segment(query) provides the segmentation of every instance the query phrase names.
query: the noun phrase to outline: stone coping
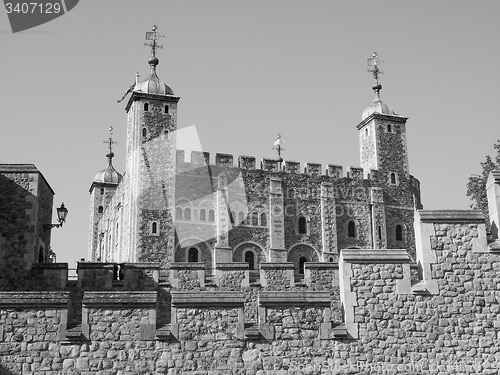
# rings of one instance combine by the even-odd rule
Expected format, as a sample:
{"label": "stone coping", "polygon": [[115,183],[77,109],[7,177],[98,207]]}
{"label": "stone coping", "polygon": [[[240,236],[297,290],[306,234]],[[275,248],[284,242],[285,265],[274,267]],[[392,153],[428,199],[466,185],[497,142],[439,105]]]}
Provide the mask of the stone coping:
{"label": "stone coping", "polygon": [[263,269],[292,269],[294,268],[294,264],[291,262],[279,262],[281,263],[275,262],[263,262],[261,263],[260,264],[260,268]]}
{"label": "stone coping", "polygon": [[160,263],[154,262],[151,262],[147,263],[124,263],[120,265],[125,269],[159,269],[160,267]]}
{"label": "stone coping", "polygon": [[485,223],[486,219],[482,211],[478,210],[419,210],[420,220],[421,222],[442,223]]}
{"label": "stone coping", "polygon": [[32,269],[68,269],[68,263],[35,263],[33,264],[32,265]]}
{"label": "stone coping", "polygon": [[341,249],[341,258],[344,262],[353,263],[410,263],[411,259],[409,255],[405,249]]}
{"label": "stone coping", "polygon": [[304,265],[305,269],[337,269],[339,268],[338,263],[330,262],[305,262]]}
{"label": "stone coping", "polygon": [[180,291],[172,291],[172,305],[176,307],[194,307],[198,306],[211,307],[243,307],[245,300],[245,296],[244,292],[236,291],[192,291],[188,292]]}
{"label": "stone coping", "polygon": [[200,270],[204,270],[205,268],[205,263],[201,262],[196,262],[198,263],[192,262],[175,262],[170,265],[170,269],[174,270],[185,269]]}
{"label": "stone coping", "polygon": [[82,262],[78,263],[78,269],[110,269],[112,270],[118,264],[113,263],[95,262]]}
{"label": "stone coping", "polygon": [[277,306],[281,307],[286,306],[297,306],[320,305],[329,307],[332,300],[332,296],[330,292],[314,291],[310,291],[298,292],[294,291],[290,292],[278,291],[260,291],[258,294],[258,301],[261,306]]}
{"label": "stone coping", "polygon": [[0,292],[0,307],[26,306],[29,305],[45,305],[43,306],[51,305],[58,306],[65,305],[67,306],[70,294],[69,292],[55,291],[26,291],[22,292]]}
{"label": "stone coping", "polygon": [[249,264],[246,262],[235,262],[231,263],[220,263],[216,264],[216,269],[221,270],[227,271],[240,270],[249,270]]}
{"label": "stone coping", "polygon": [[97,292],[84,292],[83,299],[83,304],[88,307],[101,307],[113,306],[111,307],[138,305],[143,306],[156,306],[157,300],[157,291],[115,291],[109,292],[99,291]]}

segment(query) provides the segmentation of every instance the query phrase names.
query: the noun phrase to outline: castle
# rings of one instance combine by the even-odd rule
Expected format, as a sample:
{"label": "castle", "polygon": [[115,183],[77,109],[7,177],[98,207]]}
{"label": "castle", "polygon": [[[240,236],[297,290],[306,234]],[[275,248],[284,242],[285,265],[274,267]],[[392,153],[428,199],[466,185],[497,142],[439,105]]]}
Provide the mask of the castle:
{"label": "castle", "polygon": [[[328,165],[324,174],[320,164],[307,163],[303,174],[299,163],[265,158],[258,169],[254,157],[240,156],[236,168],[232,155],[216,154],[214,164],[206,152],[193,152],[188,163],[182,151],[176,149],[178,96],[157,77],[156,28],[152,32],[151,75],[144,81],[136,81],[127,104],[127,162],[124,176],[113,169],[111,148],[107,168],[97,174],[91,186],[89,253],[91,261],[78,263],[78,280],[68,280],[68,265],[25,255],[24,243],[6,243],[3,231],[0,244],[1,266],[25,260],[26,277],[15,287],[0,292],[0,374],[298,374],[471,374],[497,374],[500,361],[500,243],[497,236],[500,219],[500,172],[491,172],[487,185],[491,234],[486,231],[487,218],[478,210],[422,210],[418,180],[409,174],[406,144],[406,120],[380,100],[377,61],[374,55],[375,100],[365,111],[358,126],[361,168],[348,168],[344,177],[342,166]],[[6,167],[0,172],[8,181],[0,186],[4,191],[25,189],[29,187]],[[8,210],[28,222],[30,213],[25,206]],[[36,193],[45,213],[53,203]]]}

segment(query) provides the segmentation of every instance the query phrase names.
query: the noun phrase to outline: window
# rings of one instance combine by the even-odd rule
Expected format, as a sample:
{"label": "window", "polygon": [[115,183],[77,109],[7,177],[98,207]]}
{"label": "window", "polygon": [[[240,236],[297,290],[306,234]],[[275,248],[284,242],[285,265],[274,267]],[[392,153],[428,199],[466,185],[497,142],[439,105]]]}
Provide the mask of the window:
{"label": "window", "polygon": [[305,264],[307,261],[308,260],[304,257],[301,257],[299,260],[299,274],[303,275],[305,272]]}
{"label": "window", "polygon": [[191,220],[191,211],[189,207],[187,208],[185,208],[184,213],[184,219],[187,220]]}
{"label": "window", "polygon": [[199,262],[199,258],[198,249],[197,249],[193,247],[189,249],[188,254],[188,262]]}
{"label": "window", "polygon": [[396,184],[396,177],[395,173],[391,173],[390,176],[390,183],[392,184]]}
{"label": "window", "polygon": [[100,194],[103,195],[104,195],[105,191],[105,189],[103,188],[100,189]]}
{"label": "window", "polygon": [[38,263],[44,263],[44,251],[43,247],[40,247],[39,250],[38,259]]}
{"label": "window", "polygon": [[144,111],[148,111],[149,109],[149,104],[148,103],[144,103]]}
{"label": "window", "polygon": [[211,222],[214,222],[215,220],[215,214],[214,210],[209,210],[209,216],[208,220]]}
{"label": "window", "polygon": [[396,240],[399,241],[403,241],[403,229],[402,225],[398,224],[395,229]]}
{"label": "window", "polygon": [[103,212],[103,206],[99,206],[98,209],[98,213],[102,214]]}
{"label": "window", "polygon": [[201,209],[200,212],[200,221],[206,221],[206,211],[205,209]]}
{"label": "window", "polygon": [[368,128],[365,128],[365,137],[368,137],[369,133],[369,132]]}
{"label": "window", "polygon": [[157,234],[157,223],[155,222],[153,222],[151,226],[151,233],[153,234]]}
{"label": "window", "polygon": [[148,129],[144,128],[142,130],[142,136],[145,137],[147,136],[147,130]]}
{"label": "window", "polygon": [[378,226],[378,239],[381,240],[382,240],[382,230],[381,226]]}
{"label": "window", "polygon": [[329,257],[329,262],[333,262],[332,263],[334,262],[334,258],[333,257]]}
{"label": "window", "polygon": [[259,213],[255,212],[253,213],[252,214],[252,225],[254,226],[258,226],[258,214]]}
{"label": "window", "polygon": [[167,104],[164,109],[164,111],[167,115],[169,112],[169,108]]}
{"label": "window", "polygon": [[387,132],[390,132],[388,133],[392,132],[392,128],[390,124],[388,124],[387,127]]}
{"label": "window", "polygon": [[298,230],[299,234],[307,234],[307,221],[305,217],[301,216],[298,220]]}
{"label": "window", "polygon": [[355,222],[351,220],[348,224],[348,237],[353,238],[357,237],[356,236],[356,226]]}
{"label": "window", "polygon": [[259,225],[263,226],[267,226],[267,217],[266,213],[261,213],[260,218],[261,224]]}
{"label": "window", "polygon": [[249,264],[249,268],[250,270],[254,270],[255,268],[255,256],[253,252],[251,251],[246,251],[245,256],[245,262]]}
{"label": "window", "polygon": [[180,207],[176,207],[176,219],[180,219],[178,220],[182,219],[182,208]]}
{"label": "window", "polygon": [[235,211],[231,211],[230,210],[229,215],[230,222],[233,226],[235,222],[235,218],[236,214]]}

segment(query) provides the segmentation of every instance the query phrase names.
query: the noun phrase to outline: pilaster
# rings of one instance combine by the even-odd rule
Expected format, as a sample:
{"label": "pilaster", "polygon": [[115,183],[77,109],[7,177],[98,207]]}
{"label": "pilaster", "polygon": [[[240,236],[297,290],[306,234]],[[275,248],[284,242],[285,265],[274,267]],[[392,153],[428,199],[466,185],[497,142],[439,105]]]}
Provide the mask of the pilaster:
{"label": "pilaster", "polygon": [[371,190],[372,223],[372,237],[373,245],[374,249],[387,249],[387,235],[386,222],[385,207],[382,188],[372,187]]}
{"label": "pilaster", "polygon": [[271,177],[270,182],[270,191],[269,195],[270,203],[269,205],[270,209],[270,262],[286,262],[286,254],[284,232],[284,216],[283,201],[282,182],[280,178],[275,177]]}
{"label": "pilaster", "polygon": [[336,203],[334,194],[333,185],[329,183],[321,183],[321,211],[322,231],[323,259],[324,261],[329,260],[329,256],[333,256],[335,261],[338,259],[338,248],[336,226],[336,218],[335,205]]}

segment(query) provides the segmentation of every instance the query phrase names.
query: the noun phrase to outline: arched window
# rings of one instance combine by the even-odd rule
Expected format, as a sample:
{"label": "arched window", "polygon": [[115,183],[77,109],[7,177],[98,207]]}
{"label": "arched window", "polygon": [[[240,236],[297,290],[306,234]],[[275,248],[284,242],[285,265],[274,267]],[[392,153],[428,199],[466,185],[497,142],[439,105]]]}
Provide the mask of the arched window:
{"label": "arched window", "polygon": [[387,130],[388,132],[392,132],[392,128],[390,124],[387,125]]}
{"label": "arched window", "polygon": [[304,257],[300,257],[299,262],[299,274],[303,275],[305,271],[305,264],[307,261],[308,260]]}
{"label": "arched window", "polygon": [[164,109],[164,111],[167,115],[169,112],[169,108],[167,104]]}
{"label": "arched window", "polygon": [[144,111],[148,111],[149,107],[149,104],[148,103],[144,103]]}
{"label": "arched window", "polygon": [[395,230],[396,240],[399,241],[403,241],[403,229],[402,225],[397,224]]}
{"label": "arched window", "polygon": [[238,224],[243,224],[244,222],[244,212],[240,211],[238,214]]}
{"label": "arched window", "polygon": [[396,177],[395,173],[391,173],[390,176],[390,180],[391,184],[396,184]]}
{"label": "arched window", "polygon": [[145,137],[147,136],[147,130],[148,129],[144,128],[142,130],[142,136]]}
{"label": "arched window", "polygon": [[249,268],[250,270],[254,270],[255,268],[255,256],[253,252],[251,251],[246,251],[245,256],[245,262],[249,264]]}
{"label": "arched window", "polygon": [[356,226],[355,222],[351,220],[348,224],[348,237],[353,238],[357,237],[356,236]]}
{"label": "arched window", "polygon": [[263,226],[267,226],[267,217],[266,213],[261,213],[260,218],[260,225]]}
{"label": "arched window", "polygon": [[151,233],[153,234],[157,234],[157,223],[155,222],[153,222],[151,226]]}
{"label": "arched window", "polygon": [[184,214],[184,219],[187,220],[191,220],[191,210],[188,206],[186,209],[185,207]]}
{"label": "arched window", "polygon": [[378,226],[378,239],[381,240],[382,240],[382,230],[381,226]]}
{"label": "arched window", "polygon": [[206,221],[206,211],[205,209],[201,209],[200,212],[200,221]]}
{"label": "arched window", "polygon": [[252,215],[252,225],[254,226],[258,226],[258,214],[257,212],[253,212]]}
{"label": "arched window", "polygon": [[193,247],[188,250],[188,262],[199,262],[199,258],[198,249]]}
{"label": "arched window", "polygon": [[180,220],[181,218],[182,220],[182,208],[180,207],[176,207],[176,219]]}
{"label": "arched window", "polygon": [[101,213],[99,214],[103,213],[103,206],[99,206],[98,209],[98,213]]}
{"label": "arched window", "polygon": [[305,217],[301,216],[298,220],[298,230],[299,234],[307,234],[307,221]]}
{"label": "arched window", "polygon": [[209,210],[208,220],[211,222],[214,222],[215,220],[215,214],[214,210]]}
{"label": "arched window", "polygon": [[100,194],[103,195],[104,195],[105,189],[103,188],[100,189]]}
{"label": "arched window", "polygon": [[329,262],[334,262],[334,258],[332,257],[330,257],[329,260]]}

